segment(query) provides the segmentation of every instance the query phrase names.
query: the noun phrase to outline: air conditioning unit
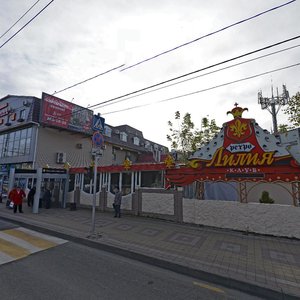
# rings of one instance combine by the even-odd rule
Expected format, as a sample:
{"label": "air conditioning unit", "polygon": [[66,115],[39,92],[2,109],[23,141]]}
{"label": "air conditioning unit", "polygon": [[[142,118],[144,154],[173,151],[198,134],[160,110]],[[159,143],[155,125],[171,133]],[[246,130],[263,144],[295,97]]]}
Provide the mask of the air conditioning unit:
{"label": "air conditioning unit", "polygon": [[63,164],[66,163],[66,153],[62,152],[58,152],[57,154],[57,158],[56,162],[59,164]]}

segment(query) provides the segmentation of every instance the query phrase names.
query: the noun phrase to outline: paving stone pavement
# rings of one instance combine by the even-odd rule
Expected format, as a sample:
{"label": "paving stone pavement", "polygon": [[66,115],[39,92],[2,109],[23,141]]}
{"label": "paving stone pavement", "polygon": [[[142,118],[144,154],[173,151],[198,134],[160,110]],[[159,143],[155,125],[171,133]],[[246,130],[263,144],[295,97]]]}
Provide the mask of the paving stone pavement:
{"label": "paving stone pavement", "polygon": [[[162,220],[124,215],[120,218],[113,218],[113,213],[96,211],[95,224],[95,233],[93,242],[124,250],[181,266],[187,267],[191,270],[199,270],[231,280],[274,291],[283,294],[295,296],[300,298],[300,240],[252,234],[186,224],[180,224]],[[91,209],[80,209],[73,211],[66,209],[40,209],[38,214],[33,214],[30,209],[24,205],[24,214],[13,214],[12,210],[7,209],[4,203],[0,203],[0,218],[46,229],[83,239],[88,239],[92,226],[91,221],[92,214]]]}

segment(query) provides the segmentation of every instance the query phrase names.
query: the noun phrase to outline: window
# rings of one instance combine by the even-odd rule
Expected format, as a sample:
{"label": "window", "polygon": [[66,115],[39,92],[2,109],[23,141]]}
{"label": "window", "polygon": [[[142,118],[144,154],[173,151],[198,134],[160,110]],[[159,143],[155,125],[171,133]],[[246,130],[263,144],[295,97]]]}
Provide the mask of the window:
{"label": "window", "polygon": [[105,125],[104,130],[104,135],[109,136],[107,137],[111,137],[112,129],[109,127]]}
{"label": "window", "polygon": [[113,193],[114,188],[117,187],[119,188],[119,182],[120,174],[118,173],[111,173],[111,179],[110,192]]}
{"label": "window", "polygon": [[163,187],[162,172],[160,171],[145,171],[141,172],[141,187],[150,187],[161,188]]}
{"label": "window", "polygon": [[129,172],[126,172],[122,173],[122,193],[123,195],[127,195],[130,194],[131,190],[131,180],[132,176],[131,174],[133,173]]}
{"label": "window", "polygon": [[70,174],[69,177],[69,192],[71,192],[75,190],[75,174]]}
{"label": "window", "polygon": [[134,145],[140,146],[139,145],[140,139],[138,137],[134,137],[133,140]]}
{"label": "window", "polygon": [[26,128],[28,129],[24,129],[0,135],[0,158],[3,157],[14,157],[28,155],[30,154],[30,149],[32,138],[31,139],[32,133],[32,128]]}
{"label": "window", "polygon": [[145,141],[145,148],[150,150],[151,146],[150,142],[149,141]]}
{"label": "window", "polygon": [[120,135],[120,140],[124,142],[127,142],[127,134],[125,132],[121,132]]}

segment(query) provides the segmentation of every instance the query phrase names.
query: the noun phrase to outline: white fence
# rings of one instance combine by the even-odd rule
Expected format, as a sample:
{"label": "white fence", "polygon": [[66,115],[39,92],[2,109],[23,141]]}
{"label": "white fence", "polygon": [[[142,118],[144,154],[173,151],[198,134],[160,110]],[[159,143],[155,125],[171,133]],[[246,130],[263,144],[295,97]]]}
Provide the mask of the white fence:
{"label": "white fence", "polygon": [[251,203],[243,203],[227,201],[209,200],[183,199],[183,222],[223,228],[270,235],[300,238],[300,207],[296,207],[291,205],[269,204]]}

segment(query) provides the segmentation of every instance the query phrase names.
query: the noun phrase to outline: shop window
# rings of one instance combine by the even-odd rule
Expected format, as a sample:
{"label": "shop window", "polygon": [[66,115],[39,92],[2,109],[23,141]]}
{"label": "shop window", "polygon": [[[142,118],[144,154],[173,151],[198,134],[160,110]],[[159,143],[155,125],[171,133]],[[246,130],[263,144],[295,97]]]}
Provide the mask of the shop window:
{"label": "shop window", "polygon": [[132,176],[130,172],[125,172],[127,173],[122,173],[122,193],[123,195],[127,195],[131,193],[131,182]]}
{"label": "shop window", "polygon": [[7,151],[7,157],[12,157],[13,155],[13,143],[11,143],[13,142],[9,143]]}
{"label": "shop window", "polygon": [[30,128],[26,128],[28,129],[24,129],[6,134],[1,135],[0,138],[0,157],[13,157],[22,156],[30,154],[31,138],[32,133],[32,129]]}
{"label": "shop window", "polygon": [[[94,176],[93,172],[89,172],[86,174],[84,174],[84,182],[83,191],[87,193],[92,194],[94,193],[94,188],[93,184]],[[100,188],[99,184],[100,182],[100,174],[97,174],[96,183],[96,193],[98,193]],[[69,190],[70,192],[70,187]],[[73,188],[74,190],[74,187]]]}
{"label": "shop window", "polygon": [[31,139],[26,138],[28,139],[26,139],[25,151],[25,155],[29,155],[30,153],[30,151]]}
{"label": "shop window", "polygon": [[20,138],[21,132],[20,131],[16,131],[15,134],[15,140],[19,140]]}
{"label": "shop window", "polygon": [[19,156],[21,156],[25,155],[25,151],[26,139],[22,139],[20,140],[19,151]]}
{"label": "shop window", "polygon": [[119,185],[120,173],[111,173],[111,177],[110,192],[113,193],[115,192],[113,191],[115,187],[119,187]]}
{"label": "shop window", "polygon": [[160,171],[145,171],[141,172],[141,187],[163,188],[162,172]]}
{"label": "shop window", "polygon": [[75,183],[75,174],[69,174],[69,188],[68,192],[70,192],[74,191]]}
{"label": "shop window", "polygon": [[19,146],[20,140],[18,139],[19,140],[15,140],[13,144],[13,156],[18,156],[19,154]]}

